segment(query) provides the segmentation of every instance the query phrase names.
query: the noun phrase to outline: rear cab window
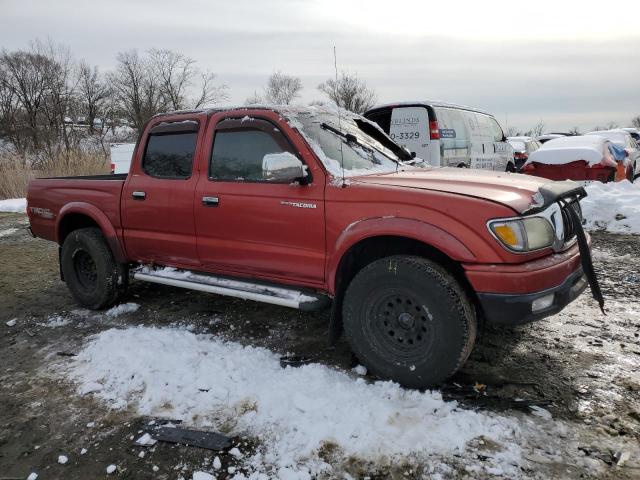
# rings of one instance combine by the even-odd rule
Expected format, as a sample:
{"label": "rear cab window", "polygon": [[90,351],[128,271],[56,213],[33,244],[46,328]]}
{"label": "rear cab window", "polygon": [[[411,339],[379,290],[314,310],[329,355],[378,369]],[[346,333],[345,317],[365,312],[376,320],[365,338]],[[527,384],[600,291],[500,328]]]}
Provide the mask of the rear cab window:
{"label": "rear cab window", "polygon": [[148,175],[156,178],[177,180],[190,178],[192,173],[198,133],[198,123],[193,121],[159,123],[150,130],[142,161],[142,170]]}

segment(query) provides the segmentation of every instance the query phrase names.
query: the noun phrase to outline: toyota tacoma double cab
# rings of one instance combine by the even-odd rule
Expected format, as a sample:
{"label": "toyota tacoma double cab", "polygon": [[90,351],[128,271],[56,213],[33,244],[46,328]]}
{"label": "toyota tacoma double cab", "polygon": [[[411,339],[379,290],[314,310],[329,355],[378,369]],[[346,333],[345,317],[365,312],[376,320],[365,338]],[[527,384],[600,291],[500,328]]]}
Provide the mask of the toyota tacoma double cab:
{"label": "toyota tacoma double cab", "polygon": [[529,322],[557,313],[589,285],[602,306],[602,299],[590,260],[589,237],[582,231],[579,201],[587,193],[573,182],[557,182],[516,174],[429,167],[393,141],[374,124],[360,116],[326,107],[251,108],[175,112],[157,115],[148,122],[135,147],[129,174],[37,179],[29,183],[27,208],[32,235],[59,243],[61,276],[78,303],[90,309],[105,309],[120,300],[131,280],[147,281],[306,310],[331,308],[329,334],[334,342],[343,332],[356,356],[375,376],[419,388],[443,382],[463,365],[473,348],[479,319],[510,325]]}

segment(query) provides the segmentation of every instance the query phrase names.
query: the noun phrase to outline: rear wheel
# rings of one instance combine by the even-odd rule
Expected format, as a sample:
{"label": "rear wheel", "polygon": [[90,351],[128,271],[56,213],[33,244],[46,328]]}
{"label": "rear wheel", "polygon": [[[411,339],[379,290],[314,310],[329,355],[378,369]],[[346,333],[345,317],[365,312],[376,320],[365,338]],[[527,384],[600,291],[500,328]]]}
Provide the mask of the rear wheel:
{"label": "rear wheel", "polygon": [[407,387],[421,388],[441,383],[456,372],[464,364],[472,349],[476,334],[476,316],[472,305],[455,278],[434,262],[420,257],[398,255],[380,259],[363,268],[354,278],[348,287],[344,297],[343,316],[345,334],[356,356],[370,371],[381,378],[393,380]]}
{"label": "rear wheel", "polygon": [[74,298],[83,306],[92,309],[101,309],[113,305],[124,293],[127,287],[128,279],[126,266],[116,262],[110,249],[100,230],[96,228],[83,228],[71,232],[64,241],[61,252],[61,266],[65,281]]}
{"label": "rear wheel", "polygon": [[506,172],[515,173],[516,171],[515,165],[511,162],[508,162],[506,168]]}

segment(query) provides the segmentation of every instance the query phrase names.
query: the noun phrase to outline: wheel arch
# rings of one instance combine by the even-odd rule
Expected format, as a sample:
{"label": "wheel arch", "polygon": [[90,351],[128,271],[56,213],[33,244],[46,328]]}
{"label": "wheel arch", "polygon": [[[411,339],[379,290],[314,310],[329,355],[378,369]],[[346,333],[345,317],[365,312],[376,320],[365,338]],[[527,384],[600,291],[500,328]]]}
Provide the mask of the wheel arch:
{"label": "wheel arch", "polygon": [[353,238],[349,241],[343,239],[338,260],[329,268],[329,290],[334,296],[332,307],[329,330],[330,341],[335,342],[342,334],[342,300],[347,285],[360,270],[375,260],[393,255],[414,255],[433,260],[451,273],[460,284],[473,303],[477,303],[475,292],[467,279],[461,264],[464,261],[472,261],[476,258],[464,244],[448,233],[434,226],[415,221],[407,222],[412,228],[402,231],[372,234]]}
{"label": "wheel arch", "polygon": [[99,209],[95,206],[84,202],[73,202],[64,206],[59,213],[56,225],[56,238],[59,244],[62,245],[67,236],[75,230],[82,228],[88,228],[92,227],[100,229],[112,252],[116,260],[121,263],[126,263],[127,259],[124,250],[112,223],[106,215]]}

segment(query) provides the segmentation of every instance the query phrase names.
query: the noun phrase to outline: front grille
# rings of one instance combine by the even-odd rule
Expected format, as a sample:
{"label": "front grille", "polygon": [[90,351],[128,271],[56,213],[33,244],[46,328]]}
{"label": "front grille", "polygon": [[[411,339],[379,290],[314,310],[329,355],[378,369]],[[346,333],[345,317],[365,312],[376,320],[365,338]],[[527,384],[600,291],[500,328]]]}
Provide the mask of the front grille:
{"label": "front grille", "polygon": [[576,236],[576,232],[574,226],[571,215],[567,209],[572,208],[577,215],[581,222],[582,220],[582,213],[580,205],[578,199],[571,202],[562,206],[561,210],[563,225],[563,232],[564,230],[563,240],[565,244],[571,242],[574,238]]}

